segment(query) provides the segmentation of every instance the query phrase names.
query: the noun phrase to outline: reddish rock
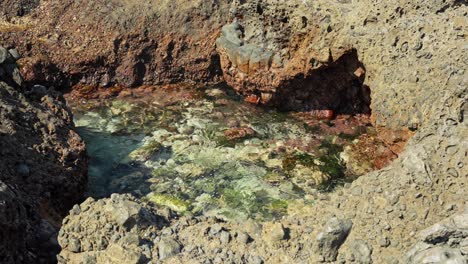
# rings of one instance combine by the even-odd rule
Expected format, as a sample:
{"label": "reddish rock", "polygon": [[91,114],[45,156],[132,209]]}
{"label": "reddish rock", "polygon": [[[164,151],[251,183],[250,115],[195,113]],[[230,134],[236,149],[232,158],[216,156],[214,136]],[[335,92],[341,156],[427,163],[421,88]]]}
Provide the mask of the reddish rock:
{"label": "reddish rock", "polygon": [[257,105],[260,103],[261,99],[261,98],[256,95],[252,94],[252,95],[247,96],[244,100],[249,103]]}
{"label": "reddish rock", "polygon": [[363,77],[365,74],[365,70],[361,67],[359,67],[354,73],[355,76],[359,78]]}
{"label": "reddish rock", "polygon": [[[72,0],[48,1],[22,0],[23,6],[32,12],[26,17],[17,19],[14,25],[5,30],[0,29],[0,38],[4,45],[17,47],[29,66],[25,70],[26,80],[37,83],[72,86],[78,83],[85,85],[114,86],[118,85],[132,87],[148,84],[152,85],[191,81],[215,83],[221,81],[222,77],[219,60],[214,43],[219,35],[219,29],[228,22],[229,1],[225,0],[213,2],[207,1],[196,2],[181,0],[164,2],[157,5],[142,1],[136,3],[132,1],[93,1],[79,2]],[[17,1],[7,0],[0,4],[0,15],[4,10],[10,16],[15,16],[22,4]],[[33,5],[25,5],[24,2],[37,2]],[[59,75],[61,82],[56,84]],[[39,7],[34,8],[39,2]]]}
{"label": "reddish rock", "polygon": [[310,111],[311,116],[312,116],[319,120],[331,120],[334,118],[334,114],[335,115],[333,110],[314,110]]}
{"label": "reddish rock", "polygon": [[232,140],[243,139],[251,137],[255,135],[256,133],[253,129],[245,127],[242,127],[238,128],[232,128],[225,131],[224,134],[228,140]]}

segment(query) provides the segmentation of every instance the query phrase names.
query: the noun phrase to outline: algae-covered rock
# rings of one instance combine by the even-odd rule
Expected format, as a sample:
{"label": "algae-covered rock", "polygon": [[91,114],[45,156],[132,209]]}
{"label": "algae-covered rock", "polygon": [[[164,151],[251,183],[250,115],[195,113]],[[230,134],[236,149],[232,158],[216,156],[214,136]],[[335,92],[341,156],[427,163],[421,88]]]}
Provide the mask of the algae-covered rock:
{"label": "algae-covered rock", "polygon": [[190,177],[196,177],[202,175],[204,172],[204,168],[201,167],[201,166],[191,163],[184,163],[183,165],[179,166],[178,165],[175,169],[181,176]]}
{"label": "algae-covered rock", "polygon": [[295,178],[300,181],[301,180],[306,181],[306,183],[317,185],[320,185],[325,183],[331,179],[331,175],[327,174],[326,172],[322,171],[316,167],[308,167],[298,164],[291,172],[292,177]]}
{"label": "algae-covered rock", "polygon": [[162,144],[160,142],[150,139],[152,140],[147,141],[143,146],[129,154],[129,157],[134,160],[139,160],[143,161],[147,160],[152,157],[151,156],[155,154],[162,148]]}
{"label": "algae-covered rock", "polygon": [[163,194],[155,193],[154,192],[149,194],[146,197],[147,200],[157,205],[164,206],[169,208],[175,211],[180,213],[188,211],[190,207],[190,203],[172,196]]}

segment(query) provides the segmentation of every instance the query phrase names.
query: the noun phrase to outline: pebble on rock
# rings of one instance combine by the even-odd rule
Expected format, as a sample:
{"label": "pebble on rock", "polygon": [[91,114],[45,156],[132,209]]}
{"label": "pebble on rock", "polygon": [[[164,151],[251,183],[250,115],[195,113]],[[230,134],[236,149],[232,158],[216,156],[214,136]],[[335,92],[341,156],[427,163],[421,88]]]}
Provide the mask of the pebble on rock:
{"label": "pebble on rock", "polygon": [[176,255],[180,253],[181,247],[179,243],[173,239],[171,238],[165,237],[167,238],[162,238],[158,245],[159,255],[159,259],[162,260]]}

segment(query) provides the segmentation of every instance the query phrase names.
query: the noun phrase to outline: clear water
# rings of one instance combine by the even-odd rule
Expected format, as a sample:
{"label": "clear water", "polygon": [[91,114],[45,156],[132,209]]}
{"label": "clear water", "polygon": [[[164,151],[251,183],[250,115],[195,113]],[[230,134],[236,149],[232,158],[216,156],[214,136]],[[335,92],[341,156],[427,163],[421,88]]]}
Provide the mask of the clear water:
{"label": "clear water", "polygon": [[264,109],[244,102],[227,90],[213,87],[204,89],[164,91],[158,94],[120,99],[93,100],[71,103],[79,133],[87,143],[90,160],[88,193],[94,197],[104,197],[114,193],[130,193],[153,202],[157,206],[168,207],[182,214],[198,214],[213,215],[228,219],[243,219],[247,218],[264,219],[278,218],[291,211],[314,203],[314,193],[325,191],[350,176],[340,157],[344,147],[365,130],[361,124],[350,127],[343,134],[332,121],[306,121],[295,113],[282,113],[269,109]]}

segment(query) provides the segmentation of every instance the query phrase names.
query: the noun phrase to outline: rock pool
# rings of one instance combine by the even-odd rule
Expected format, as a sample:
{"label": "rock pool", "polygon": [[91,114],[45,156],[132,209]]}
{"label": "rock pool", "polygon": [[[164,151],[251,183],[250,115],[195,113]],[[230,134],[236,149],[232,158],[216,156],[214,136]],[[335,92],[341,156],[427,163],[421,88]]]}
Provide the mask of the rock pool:
{"label": "rock pool", "polygon": [[350,116],[340,115],[332,120],[319,120],[307,112],[294,112],[284,113],[250,104],[235,95],[231,90],[220,87],[173,89],[150,95],[131,95],[102,100],[98,99],[68,101],[74,112],[76,125],[80,134],[87,144],[90,161],[88,195],[95,197],[105,197],[113,193],[131,193],[158,206],[166,207],[182,214],[203,214],[232,220],[280,218],[293,208],[313,205],[317,193],[332,191],[334,187],[379,167],[380,162],[373,162],[391,156],[370,125],[368,116]]}

